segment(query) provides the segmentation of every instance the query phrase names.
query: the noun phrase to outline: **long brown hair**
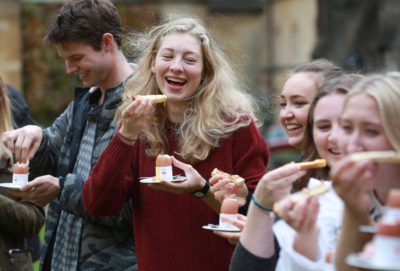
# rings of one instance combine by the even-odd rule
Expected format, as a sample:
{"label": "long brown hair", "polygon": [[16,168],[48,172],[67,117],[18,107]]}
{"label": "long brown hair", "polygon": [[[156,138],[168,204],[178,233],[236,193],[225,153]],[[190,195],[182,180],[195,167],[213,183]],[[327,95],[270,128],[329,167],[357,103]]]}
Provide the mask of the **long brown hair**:
{"label": "long brown hair", "polygon": [[[310,106],[309,111],[306,130],[303,141],[304,147],[304,161],[310,161],[321,158],[318,153],[314,141],[313,133],[314,123],[314,111],[317,104],[321,98],[331,95],[335,94],[346,95],[349,91],[357,82],[363,78],[361,75],[355,74],[348,74],[329,80],[323,85],[319,89]],[[295,190],[300,190],[305,187],[306,187],[311,176],[312,177],[321,180],[329,180],[329,172],[330,168],[328,166],[324,168],[312,169],[308,170],[306,174],[295,183],[294,186]]]}

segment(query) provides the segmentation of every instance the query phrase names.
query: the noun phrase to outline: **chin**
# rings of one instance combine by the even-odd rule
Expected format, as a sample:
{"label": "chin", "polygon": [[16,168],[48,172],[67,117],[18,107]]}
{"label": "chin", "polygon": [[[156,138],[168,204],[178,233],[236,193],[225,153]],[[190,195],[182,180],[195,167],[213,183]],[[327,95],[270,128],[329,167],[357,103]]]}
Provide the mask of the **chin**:
{"label": "chin", "polygon": [[289,136],[288,140],[288,144],[292,147],[297,149],[298,150],[302,150],[302,141],[298,138],[290,138]]}

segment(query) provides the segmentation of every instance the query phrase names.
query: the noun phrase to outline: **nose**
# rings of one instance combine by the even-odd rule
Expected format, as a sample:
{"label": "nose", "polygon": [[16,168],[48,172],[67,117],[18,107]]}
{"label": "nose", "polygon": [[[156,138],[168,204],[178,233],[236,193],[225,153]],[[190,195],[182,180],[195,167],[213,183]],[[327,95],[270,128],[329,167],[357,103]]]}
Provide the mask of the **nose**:
{"label": "nose", "polygon": [[175,72],[179,72],[183,70],[183,67],[182,62],[180,58],[175,58],[171,64],[170,69]]}
{"label": "nose", "polygon": [[365,149],[364,145],[362,141],[362,137],[360,133],[358,131],[354,131],[351,135],[348,135],[346,150],[347,153],[352,153],[364,151]]}
{"label": "nose", "polygon": [[328,141],[332,143],[337,143],[341,132],[340,126],[337,124],[333,124],[331,130],[329,132],[328,137]]}
{"label": "nose", "polygon": [[294,115],[294,114],[291,107],[288,105],[285,106],[280,109],[280,114],[281,118],[286,119],[292,118]]}
{"label": "nose", "polygon": [[66,73],[69,74],[73,74],[75,71],[76,73],[77,67],[75,64],[68,60],[66,60],[65,63],[66,69]]}

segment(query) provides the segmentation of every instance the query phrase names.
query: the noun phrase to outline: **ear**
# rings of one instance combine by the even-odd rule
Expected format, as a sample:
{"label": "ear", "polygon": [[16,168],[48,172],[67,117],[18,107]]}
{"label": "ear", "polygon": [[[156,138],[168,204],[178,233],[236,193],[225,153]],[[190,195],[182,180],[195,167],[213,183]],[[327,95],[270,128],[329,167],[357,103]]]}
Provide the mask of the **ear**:
{"label": "ear", "polygon": [[154,73],[155,73],[155,58],[154,54],[151,58],[151,72]]}
{"label": "ear", "polygon": [[115,45],[115,42],[112,34],[110,33],[104,33],[102,39],[102,48],[107,51],[111,50]]}

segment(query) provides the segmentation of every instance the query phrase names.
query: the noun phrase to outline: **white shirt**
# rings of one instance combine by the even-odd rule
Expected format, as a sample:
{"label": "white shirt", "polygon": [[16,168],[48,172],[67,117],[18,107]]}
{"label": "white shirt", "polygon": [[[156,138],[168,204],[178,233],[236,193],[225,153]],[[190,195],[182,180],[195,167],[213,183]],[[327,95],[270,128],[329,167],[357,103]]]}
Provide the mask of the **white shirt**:
{"label": "white shirt", "polygon": [[[318,198],[320,206],[319,213],[317,219],[317,224],[320,230],[318,241],[318,257],[316,261],[312,261],[293,250],[293,244],[296,233],[284,220],[280,220],[275,223],[273,227],[274,232],[281,248],[278,263],[276,269],[278,271],[293,271],[297,270],[301,271],[328,270],[334,270],[332,265],[325,262],[326,256],[331,250],[334,250],[342,221],[343,208],[343,203],[334,190],[330,181],[324,181],[324,184],[329,187],[329,191]],[[312,188],[321,184],[321,181],[311,178],[308,184],[308,188]]]}

